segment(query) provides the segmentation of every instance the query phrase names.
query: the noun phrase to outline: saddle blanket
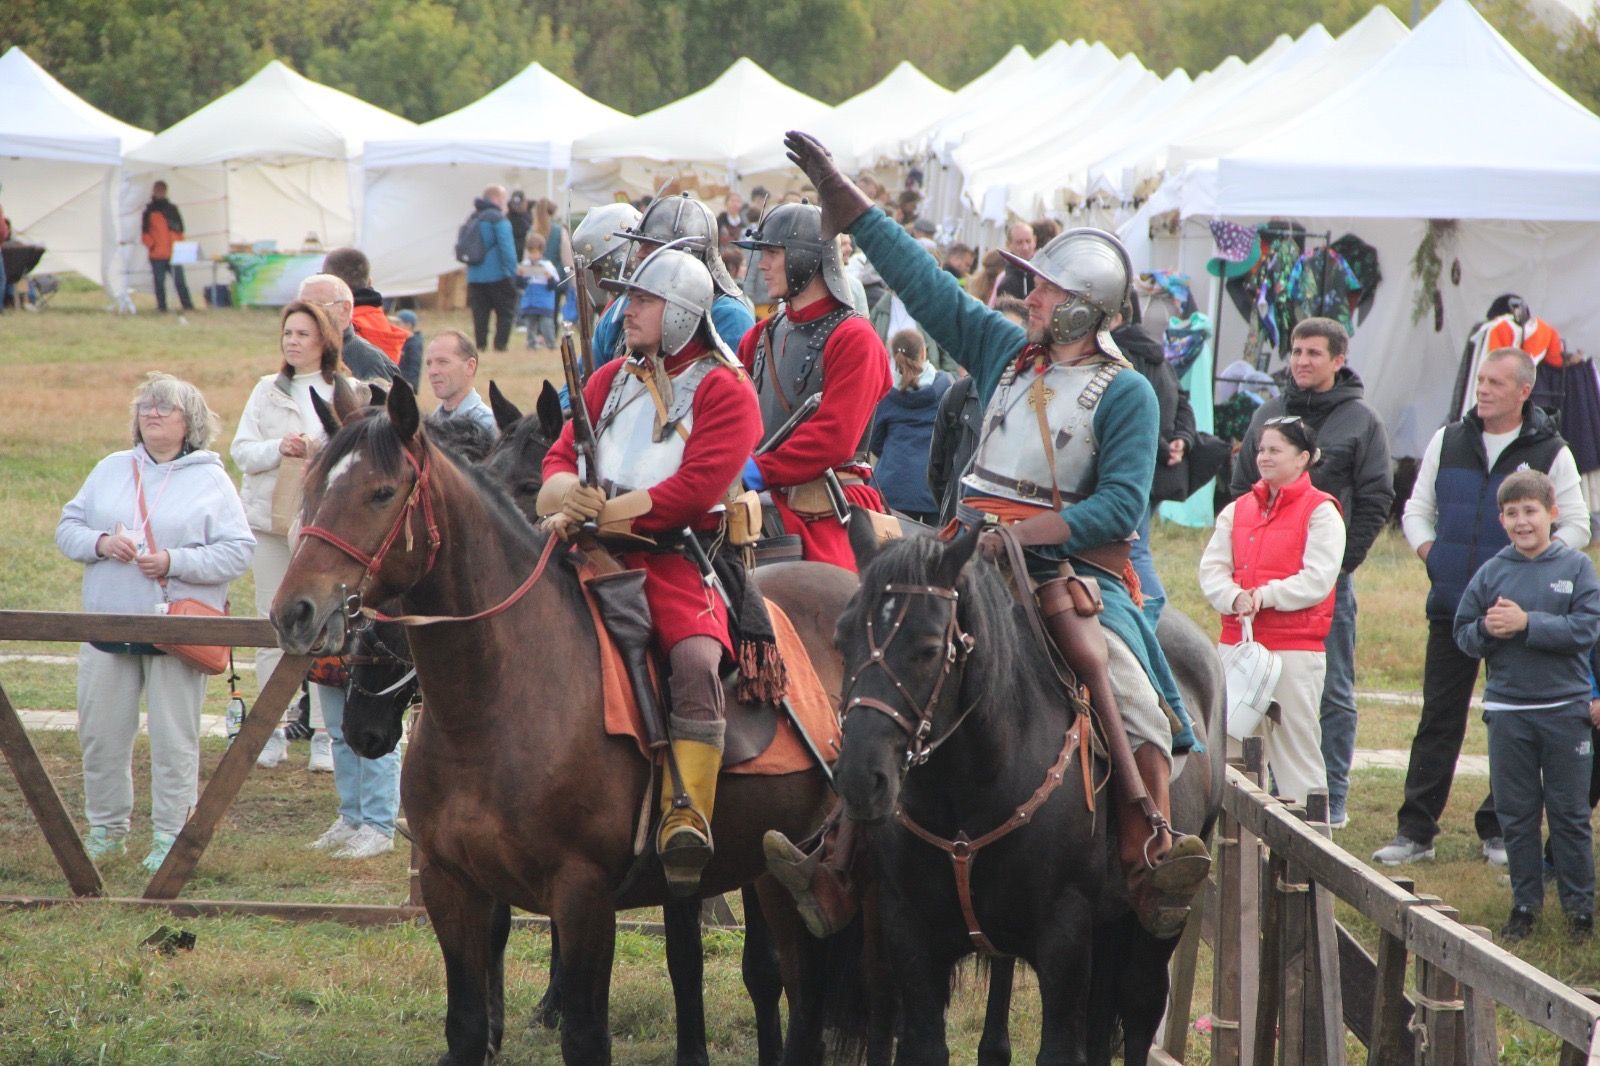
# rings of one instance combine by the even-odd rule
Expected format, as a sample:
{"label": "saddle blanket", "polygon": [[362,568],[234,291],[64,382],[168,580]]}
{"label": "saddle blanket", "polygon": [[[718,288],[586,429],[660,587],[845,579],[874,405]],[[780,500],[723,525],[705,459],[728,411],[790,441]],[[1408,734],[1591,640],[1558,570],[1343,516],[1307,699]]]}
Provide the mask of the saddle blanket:
{"label": "saddle blanket", "polygon": [[[793,624],[778,605],[767,599],[776,640],[787,669],[789,701],[813,742],[830,764],[837,758],[842,738],[838,715]],[[604,703],[604,725],[609,735],[633,738],[644,757],[649,757],[642,716],[627,677],[622,655],[604,627],[593,598],[585,596],[599,641]],[[815,763],[789,717],[779,708],[773,739],[763,752],[752,759],[722,768],[724,773],[774,776],[806,771]]]}

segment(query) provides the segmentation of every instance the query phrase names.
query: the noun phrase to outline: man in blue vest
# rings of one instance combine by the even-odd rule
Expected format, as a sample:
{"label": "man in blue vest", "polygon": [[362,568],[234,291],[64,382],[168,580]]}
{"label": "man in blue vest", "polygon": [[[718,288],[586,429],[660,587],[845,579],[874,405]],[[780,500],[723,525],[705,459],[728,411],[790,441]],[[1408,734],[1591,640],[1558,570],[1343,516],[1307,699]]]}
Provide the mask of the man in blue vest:
{"label": "man in blue vest", "polygon": [[[1549,416],[1529,402],[1537,373],[1532,359],[1519,349],[1505,347],[1487,355],[1476,376],[1476,409],[1436,433],[1422,456],[1414,489],[1404,509],[1403,532],[1426,566],[1431,586],[1426,606],[1429,628],[1424,667],[1422,712],[1411,750],[1396,838],[1373,854],[1373,861],[1386,865],[1431,860],[1461,747],[1480,661],[1461,652],[1453,638],[1453,619],[1463,593],[1476,571],[1510,542],[1500,524],[1496,495],[1500,482],[1514,470],[1535,469],[1548,474],[1556,488],[1559,516],[1553,536],[1577,550],[1584,550],[1590,539],[1589,513],[1581,494],[1575,459]],[[1504,843],[1490,794],[1474,817],[1486,860],[1506,866]]]}

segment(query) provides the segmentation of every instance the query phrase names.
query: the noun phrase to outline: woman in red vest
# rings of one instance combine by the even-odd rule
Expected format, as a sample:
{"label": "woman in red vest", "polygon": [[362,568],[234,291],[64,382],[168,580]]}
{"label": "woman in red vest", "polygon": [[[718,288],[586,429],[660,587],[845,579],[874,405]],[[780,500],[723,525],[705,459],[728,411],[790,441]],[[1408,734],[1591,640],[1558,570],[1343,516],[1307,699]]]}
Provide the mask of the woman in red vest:
{"label": "woman in red vest", "polygon": [[1345,529],[1336,499],[1313,486],[1307,469],[1317,460],[1314,431],[1296,415],[1269,419],[1262,430],[1258,467],[1262,479],[1218,515],[1213,536],[1200,562],[1199,577],[1202,592],[1223,617],[1220,643],[1225,647],[1241,642],[1241,619],[1252,619],[1254,639],[1279,656],[1284,666],[1272,697],[1280,709],[1280,721],[1263,720],[1267,760],[1281,798],[1303,802],[1311,789],[1327,789],[1319,716],[1325,669],[1325,642],[1334,612],[1334,587],[1344,553]]}

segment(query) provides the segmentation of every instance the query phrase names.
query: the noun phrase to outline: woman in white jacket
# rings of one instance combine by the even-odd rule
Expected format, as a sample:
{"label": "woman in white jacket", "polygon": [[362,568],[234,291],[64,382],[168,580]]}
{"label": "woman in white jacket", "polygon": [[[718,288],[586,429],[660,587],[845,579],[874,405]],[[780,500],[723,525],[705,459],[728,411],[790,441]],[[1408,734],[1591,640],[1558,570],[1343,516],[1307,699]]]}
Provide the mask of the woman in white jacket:
{"label": "woman in white jacket", "polygon": [[[259,378],[246,405],[229,452],[243,475],[241,493],[250,528],[255,531],[257,545],[254,564],[256,612],[266,617],[291,557],[284,514],[298,512],[298,487],[293,487],[293,507],[279,509],[279,521],[275,526],[273,502],[281,472],[291,468],[296,478],[327,435],[310,401],[312,391],[331,404],[335,376],[340,365],[340,336],[326,312],[316,304],[297,300],[287,305],[280,316],[280,348],[283,361],[278,371]],[[310,768],[332,772],[331,743],[325,730],[319,728],[313,737]],[[271,767],[280,764],[288,749],[282,726],[275,731],[258,759],[258,766]],[[283,654],[274,647],[256,650],[257,682],[263,686]]]}
{"label": "woman in white jacket", "polygon": [[[225,606],[229,584],[249,568],[255,543],[237,493],[216,453],[205,450],[220,426],[198,389],[169,375],[152,372],[133,394],[132,449],[114,452],[99,463],[64,510],[56,531],[56,544],[67,557],[84,564],[83,607],[84,611],[154,615],[170,600],[193,598],[219,609]],[[143,864],[151,873],[160,867],[197,799],[200,721],[207,675],[146,643],[83,644],[79,652],[78,707],[90,856],[96,860],[125,853],[134,800],[131,765],[142,691],[148,708],[152,781],[152,847]]]}

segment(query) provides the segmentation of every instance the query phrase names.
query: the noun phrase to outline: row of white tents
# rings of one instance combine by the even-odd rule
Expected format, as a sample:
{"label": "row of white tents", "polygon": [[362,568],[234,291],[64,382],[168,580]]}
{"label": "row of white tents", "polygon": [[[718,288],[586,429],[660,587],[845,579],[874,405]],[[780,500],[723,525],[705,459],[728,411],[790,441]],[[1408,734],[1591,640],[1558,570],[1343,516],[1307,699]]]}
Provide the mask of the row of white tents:
{"label": "row of white tents", "polygon": [[[1204,223],[1216,215],[1244,221],[1291,217],[1313,231],[1353,232],[1378,249],[1385,280],[1351,355],[1406,451],[1442,417],[1442,391],[1468,329],[1495,294],[1516,290],[1577,343],[1600,343],[1600,305],[1580,290],[1600,269],[1600,121],[1520,57],[1464,0],[1445,0],[1411,33],[1383,6],[1334,39],[1320,24],[1294,39],[1282,37],[1249,62],[1233,57],[1192,79],[1181,70],[1162,77],[1098,44],[1058,42],[1035,58],[1016,47],[972,83],[951,92],[903,62],[874,87],[830,109],[742,58],[701,91],[633,119],[587,97],[537,64],[468,107],[419,126],[271,63],[240,87],[154,137],[110,118],[75,97],[16,48],[0,59],[0,189],[18,234],[50,248],[44,269],[75,269],[117,293],[143,281],[138,216],[152,179],[165,178],[207,258],[236,243],[269,240],[293,250],[313,235],[325,247],[358,242],[374,260],[376,285],[389,296],[430,291],[452,267],[453,233],[482,185],[494,180],[576,209],[623,193],[647,194],[668,181],[782,191],[802,183],[782,155],[781,134],[790,127],[814,131],[849,170],[922,168],[927,182],[924,211],[949,232],[991,247],[1007,219],[1047,217],[1119,227],[1141,266],[1184,270],[1199,283],[1213,250]],[[1443,325],[1412,317],[1411,259],[1426,236],[1441,249],[1451,281],[1442,286]],[[1246,328],[1229,305],[1199,290],[1208,309],[1223,309],[1221,362]]]}

